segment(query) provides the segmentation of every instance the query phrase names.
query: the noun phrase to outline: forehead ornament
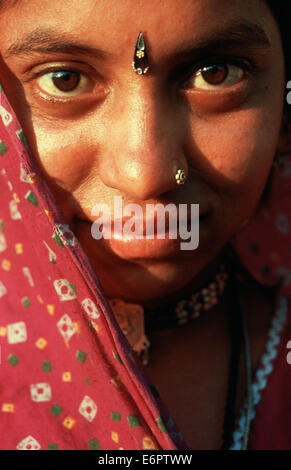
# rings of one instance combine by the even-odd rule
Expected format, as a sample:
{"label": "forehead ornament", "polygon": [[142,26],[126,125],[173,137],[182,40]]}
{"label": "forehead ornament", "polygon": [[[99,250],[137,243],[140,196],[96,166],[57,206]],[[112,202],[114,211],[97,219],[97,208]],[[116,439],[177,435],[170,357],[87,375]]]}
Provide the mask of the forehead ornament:
{"label": "forehead ornament", "polygon": [[146,49],[144,40],[143,35],[144,34],[140,33],[137,40],[134,56],[134,59],[132,63],[133,70],[139,75],[142,75],[147,73],[149,69],[149,67]]}

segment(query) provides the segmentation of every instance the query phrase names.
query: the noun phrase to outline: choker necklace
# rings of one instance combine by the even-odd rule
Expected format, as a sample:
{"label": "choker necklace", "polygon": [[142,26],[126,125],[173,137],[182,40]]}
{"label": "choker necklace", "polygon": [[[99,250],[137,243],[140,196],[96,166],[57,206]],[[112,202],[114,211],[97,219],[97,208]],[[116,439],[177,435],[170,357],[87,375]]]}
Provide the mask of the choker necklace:
{"label": "choker necklace", "polygon": [[173,328],[184,325],[199,318],[203,311],[208,311],[217,304],[224,291],[228,275],[224,264],[222,264],[214,279],[206,286],[185,299],[179,301],[175,304],[172,304],[168,307],[163,306],[153,309],[149,309],[138,304],[128,303],[120,299],[109,299],[109,303],[122,331],[135,352],[136,352],[144,365],[148,365],[149,361],[149,356],[150,342],[146,335],[151,332],[159,330]]}

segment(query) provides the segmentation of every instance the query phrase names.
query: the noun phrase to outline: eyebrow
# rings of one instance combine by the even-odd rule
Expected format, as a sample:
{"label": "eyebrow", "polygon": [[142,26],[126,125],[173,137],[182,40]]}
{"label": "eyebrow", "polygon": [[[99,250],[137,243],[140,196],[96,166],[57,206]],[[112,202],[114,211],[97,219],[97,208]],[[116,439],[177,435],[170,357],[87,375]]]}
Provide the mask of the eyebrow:
{"label": "eyebrow", "polygon": [[65,53],[73,55],[78,54],[89,55],[105,59],[110,57],[110,54],[100,49],[82,43],[76,42],[70,37],[66,40],[66,35],[52,30],[38,28],[30,33],[22,39],[16,41],[10,45],[4,57],[7,58],[17,55],[26,55],[36,53]]}
{"label": "eyebrow", "polygon": [[[213,51],[239,46],[244,47],[251,47],[257,49],[269,49],[271,45],[266,33],[259,24],[244,21],[240,22],[237,21],[222,29],[215,31],[203,38],[198,39],[195,44],[185,45],[165,55],[163,59],[163,64],[167,62],[180,61],[207,53]],[[64,53],[73,55],[78,54],[86,55],[105,60],[113,57],[113,55],[101,49],[77,42],[70,37],[52,30],[42,29],[38,28],[22,39],[18,40],[10,45],[4,57],[7,58],[18,55],[28,55],[36,53]]]}
{"label": "eyebrow", "polygon": [[181,62],[191,58],[200,56],[217,51],[239,47],[250,49],[261,50],[265,51],[271,48],[271,43],[262,27],[255,23],[245,22],[235,22],[223,29],[216,31],[204,38],[198,39],[195,44],[175,51],[168,55],[166,59],[169,61]]}

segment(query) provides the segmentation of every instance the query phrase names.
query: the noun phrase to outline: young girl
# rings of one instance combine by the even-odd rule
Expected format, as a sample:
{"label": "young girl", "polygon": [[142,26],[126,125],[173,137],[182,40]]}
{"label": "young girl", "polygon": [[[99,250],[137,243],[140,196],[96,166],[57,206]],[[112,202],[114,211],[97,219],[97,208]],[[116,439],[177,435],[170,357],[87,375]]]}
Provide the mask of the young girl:
{"label": "young girl", "polygon": [[[1,449],[291,449],[289,425],[291,414],[288,320],[291,290],[290,197],[291,163],[286,94],[288,36],[286,2],[266,2],[259,0],[168,0],[166,9],[163,2],[131,0],[78,1],[42,2],[35,0],[1,1],[0,20],[1,83],[0,174],[1,187],[0,232]],[[171,237],[172,221],[178,213],[179,228],[196,239],[192,248],[182,249],[183,233]],[[168,215],[161,226],[155,226],[159,212],[148,213],[148,208],[158,204]],[[141,218],[140,233],[134,231]],[[154,227],[150,237],[147,226]]]}

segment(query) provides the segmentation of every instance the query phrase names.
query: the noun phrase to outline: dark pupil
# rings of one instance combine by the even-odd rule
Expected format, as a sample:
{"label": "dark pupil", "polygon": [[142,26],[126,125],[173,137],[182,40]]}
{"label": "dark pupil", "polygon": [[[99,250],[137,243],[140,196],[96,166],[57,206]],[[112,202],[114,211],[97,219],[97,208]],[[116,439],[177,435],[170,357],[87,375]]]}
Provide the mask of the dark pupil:
{"label": "dark pupil", "polygon": [[73,91],[78,85],[80,81],[80,74],[76,72],[68,71],[57,71],[59,72],[54,72],[53,77],[53,82],[56,87],[60,90],[66,92]]}
{"label": "dark pupil", "polygon": [[226,65],[212,65],[203,68],[202,73],[203,78],[209,83],[215,85],[223,83],[223,81],[227,78],[228,74],[228,69]]}

